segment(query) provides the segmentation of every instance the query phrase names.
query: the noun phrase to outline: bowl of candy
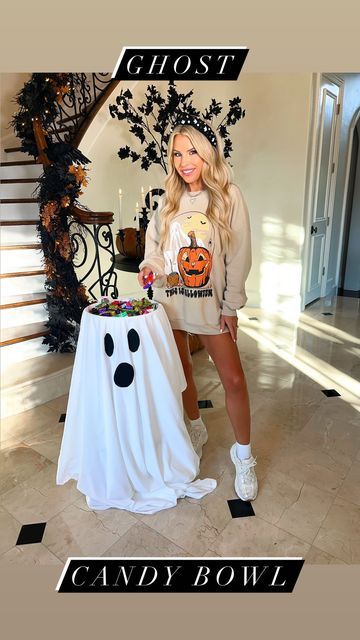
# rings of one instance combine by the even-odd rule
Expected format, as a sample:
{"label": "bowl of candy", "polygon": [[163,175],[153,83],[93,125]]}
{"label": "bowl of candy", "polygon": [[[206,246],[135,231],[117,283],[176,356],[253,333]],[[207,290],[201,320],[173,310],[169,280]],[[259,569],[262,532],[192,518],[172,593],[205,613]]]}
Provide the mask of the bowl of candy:
{"label": "bowl of candy", "polygon": [[145,315],[150,313],[156,309],[158,305],[155,303],[144,297],[140,299],[134,298],[121,298],[114,300],[108,297],[103,296],[100,301],[92,304],[88,307],[88,311],[93,314],[99,316],[120,318],[123,317],[131,317]]}

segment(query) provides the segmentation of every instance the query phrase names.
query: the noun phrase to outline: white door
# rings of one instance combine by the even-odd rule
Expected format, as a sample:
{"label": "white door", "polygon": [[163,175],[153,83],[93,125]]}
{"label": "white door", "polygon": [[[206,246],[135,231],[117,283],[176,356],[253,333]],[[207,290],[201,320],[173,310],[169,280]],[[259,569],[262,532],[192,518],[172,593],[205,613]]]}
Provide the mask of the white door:
{"label": "white door", "polygon": [[327,295],[333,287],[333,283],[327,281],[327,268],[330,244],[335,181],[337,165],[338,146],[336,143],[339,126],[339,86],[325,76],[321,76],[318,107],[318,124],[316,150],[315,177],[312,213],[309,225],[306,231],[309,236],[309,266],[305,297],[305,305],[316,299]]}

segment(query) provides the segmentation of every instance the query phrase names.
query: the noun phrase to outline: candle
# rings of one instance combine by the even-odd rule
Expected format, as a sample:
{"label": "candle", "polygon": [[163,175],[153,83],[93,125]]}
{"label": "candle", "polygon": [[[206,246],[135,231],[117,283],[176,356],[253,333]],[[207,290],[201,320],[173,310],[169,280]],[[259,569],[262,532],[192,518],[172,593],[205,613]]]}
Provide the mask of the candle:
{"label": "candle", "polygon": [[152,186],[149,186],[149,209],[151,213],[152,211],[152,195],[151,190],[152,192]]}
{"label": "candle", "polygon": [[136,228],[138,231],[140,227],[139,224],[139,204],[140,203],[136,202]]}
{"label": "candle", "polygon": [[119,229],[123,228],[122,227],[122,190],[120,187],[118,191],[119,199]]}
{"label": "candle", "polygon": [[145,206],[145,197],[144,188],[145,187],[141,186],[141,196],[142,206]]}

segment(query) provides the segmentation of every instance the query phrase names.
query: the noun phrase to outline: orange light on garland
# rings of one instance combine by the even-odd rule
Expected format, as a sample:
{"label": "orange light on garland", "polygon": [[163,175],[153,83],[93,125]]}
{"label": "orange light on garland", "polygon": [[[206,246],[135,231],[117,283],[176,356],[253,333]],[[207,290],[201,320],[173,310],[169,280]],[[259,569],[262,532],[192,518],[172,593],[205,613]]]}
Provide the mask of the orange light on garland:
{"label": "orange light on garland", "polygon": [[69,196],[63,196],[61,199],[60,203],[62,208],[65,208],[69,206],[71,201]]}

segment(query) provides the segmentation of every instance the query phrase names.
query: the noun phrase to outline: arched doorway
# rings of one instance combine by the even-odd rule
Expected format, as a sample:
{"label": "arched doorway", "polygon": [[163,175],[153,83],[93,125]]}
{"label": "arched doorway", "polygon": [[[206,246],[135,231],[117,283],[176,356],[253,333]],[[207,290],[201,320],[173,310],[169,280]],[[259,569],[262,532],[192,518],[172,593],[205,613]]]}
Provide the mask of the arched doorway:
{"label": "arched doorway", "polygon": [[356,297],[360,297],[360,157],[360,107],[355,114],[350,127],[346,176],[345,191],[345,207],[343,233],[343,242],[339,276],[339,280],[338,295]]}

